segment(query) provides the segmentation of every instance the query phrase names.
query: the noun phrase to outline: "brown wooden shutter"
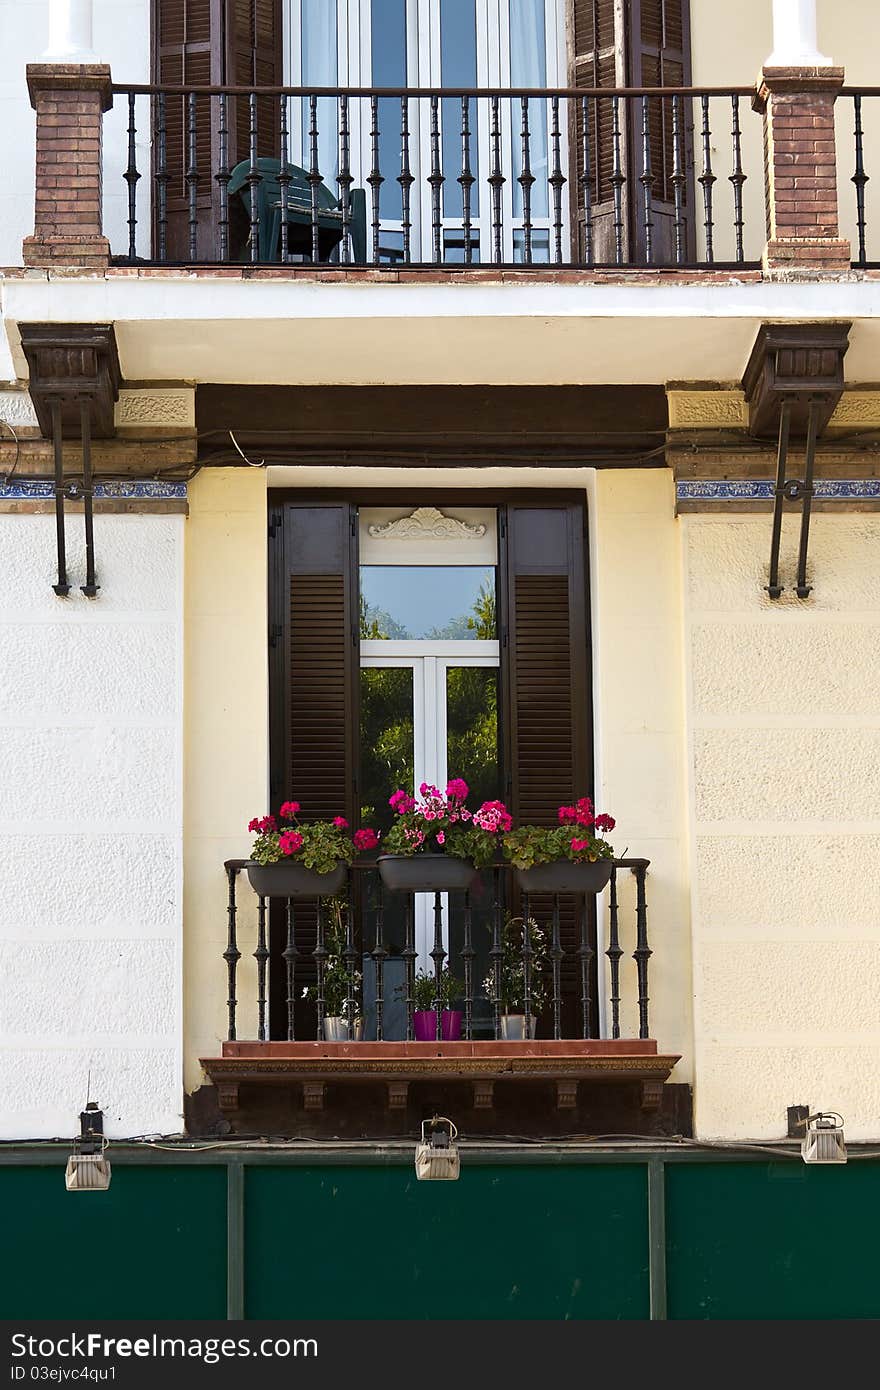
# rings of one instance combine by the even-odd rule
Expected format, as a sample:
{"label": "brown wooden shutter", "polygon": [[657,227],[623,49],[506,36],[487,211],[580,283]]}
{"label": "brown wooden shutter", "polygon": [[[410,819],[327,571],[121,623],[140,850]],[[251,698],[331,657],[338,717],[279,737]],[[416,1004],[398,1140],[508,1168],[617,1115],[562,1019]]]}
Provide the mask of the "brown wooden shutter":
{"label": "brown wooden shutter", "polygon": [[[585,513],[581,504],[511,504],[505,509],[503,569],[504,598],[503,722],[511,808],[516,823],[556,825],[558,808],[592,792],[592,725],[585,542]],[[579,903],[566,897],[561,902],[561,937],[565,957],[562,971],[564,1036],[578,1036],[580,1029],[577,1001],[579,982],[575,952],[579,944]],[[538,919],[547,922],[553,902],[542,896],[531,905]]]}
{"label": "brown wooden shutter", "polygon": [[[689,0],[631,0],[628,82],[633,87],[678,87],[691,85]],[[671,99],[658,100],[649,103],[649,137],[653,183],[652,209],[653,229],[653,258],[656,263],[675,263],[674,196],[673,105]],[[693,108],[691,98],[681,98],[679,105],[682,124],[682,167],[687,179],[683,189],[685,220],[684,252],[686,261],[694,259],[693,178]],[[644,207],[641,186],[635,182],[644,168],[640,110],[634,107],[631,116],[631,138],[632,156],[635,218],[637,240],[640,251],[644,252]]]}
{"label": "brown wooden shutter", "polygon": [[273,720],[273,810],[283,800],[294,798],[300,802],[304,819],[322,819],[342,815],[356,824],[355,753],[358,718],[358,651],[355,619],[353,510],[348,503],[287,503],[283,509],[282,558],[273,584],[274,700],[278,703]]}
{"label": "brown wooden shutter", "polygon": [[[613,0],[572,0],[570,28],[571,86],[594,88],[690,85],[689,26],[689,0],[627,0],[624,6]],[[591,217],[594,262],[613,264],[616,252],[612,175],[614,158],[611,101],[589,102],[591,166]],[[672,102],[651,102],[649,122],[653,183],[653,261],[658,264],[674,262],[672,159]],[[626,181],[622,187],[623,253],[625,262],[645,259],[643,189],[638,180],[643,168],[640,102],[621,102],[620,163]],[[682,98],[685,146],[686,257],[693,258],[692,115],[690,103]],[[578,180],[583,158],[583,118],[579,108],[570,125],[572,148],[571,177]],[[584,197],[578,181],[576,244],[580,256],[586,254]]]}
{"label": "brown wooden shutter", "polygon": [[[283,46],[281,0],[227,0],[226,47],[227,84],[248,88],[283,86]],[[257,99],[257,156],[279,157],[280,152],[280,115],[278,98],[266,96]],[[249,103],[247,97],[237,97],[235,103],[235,118],[230,131],[230,166],[250,157],[250,124]]]}

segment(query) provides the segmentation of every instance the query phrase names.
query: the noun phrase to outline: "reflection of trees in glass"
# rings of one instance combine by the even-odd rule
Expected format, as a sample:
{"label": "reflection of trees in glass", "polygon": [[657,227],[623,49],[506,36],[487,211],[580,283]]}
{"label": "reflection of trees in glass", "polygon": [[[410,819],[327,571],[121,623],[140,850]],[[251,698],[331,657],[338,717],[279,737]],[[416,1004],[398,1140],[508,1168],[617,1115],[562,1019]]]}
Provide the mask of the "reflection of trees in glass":
{"label": "reflection of trees in glass", "polygon": [[426,634],[427,638],[435,640],[493,640],[496,636],[496,605],[493,579],[487,579],[482,582],[476,599],[469,613],[463,614],[451,619],[445,624],[433,628]]}
{"label": "reflection of trees in glass", "polygon": [[448,667],[447,672],[447,749],[449,775],[463,777],[471,789],[469,804],[475,807],[485,800],[494,799],[500,796],[498,754],[498,673],[496,669],[481,667]]}
{"label": "reflection of trees in glass", "polygon": [[406,639],[411,634],[386,611],[367,603],[365,595],[361,594],[359,604],[360,634],[361,640]]}
{"label": "reflection of trees in glass", "polygon": [[392,791],[401,786],[412,788],[414,778],[413,749],[414,745],[412,671],[408,668],[362,668],[360,677],[361,791],[361,820],[379,829],[387,829],[394,817],[387,800]]}

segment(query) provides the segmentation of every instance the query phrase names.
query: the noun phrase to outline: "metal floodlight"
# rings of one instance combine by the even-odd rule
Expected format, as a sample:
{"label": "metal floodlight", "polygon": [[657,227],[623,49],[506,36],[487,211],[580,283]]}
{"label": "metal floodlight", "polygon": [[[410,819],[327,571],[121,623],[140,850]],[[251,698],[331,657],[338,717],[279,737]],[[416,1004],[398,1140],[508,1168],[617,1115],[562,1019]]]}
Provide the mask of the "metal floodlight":
{"label": "metal floodlight", "polygon": [[460,1175],[460,1155],[456,1141],[458,1130],[451,1120],[435,1115],[432,1119],[423,1121],[421,1129],[421,1141],[417,1143],[415,1151],[415,1168],[418,1180],[457,1180]]}
{"label": "metal floodlight", "polygon": [[109,1188],[111,1177],[111,1164],[104,1156],[107,1141],[103,1133],[103,1114],[95,1102],[89,1102],[84,1111],[80,1113],[81,1129],[80,1137],[74,1139],[74,1150],[67,1163],[65,1173],[65,1186],[68,1191],[105,1191]]}
{"label": "metal floodlight", "polygon": [[844,1140],[843,1118],[835,1112],[819,1112],[808,1117],[806,1121],[806,1132],[801,1144],[801,1155],[804,1163],[847,1163],[847,1153]]}

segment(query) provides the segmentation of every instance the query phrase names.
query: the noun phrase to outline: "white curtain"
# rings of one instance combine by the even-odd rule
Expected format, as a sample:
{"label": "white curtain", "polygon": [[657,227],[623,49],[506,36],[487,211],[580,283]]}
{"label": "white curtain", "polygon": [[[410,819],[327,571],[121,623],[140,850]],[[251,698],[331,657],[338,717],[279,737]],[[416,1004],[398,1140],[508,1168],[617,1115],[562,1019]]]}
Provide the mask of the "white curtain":
{"label": "white curtain", "polygon": [[[509,8],[511,83],[513,87],[545,87],[546,81],[545,0],[508,0]],[[531,209],[533,216],[546,216],[549,208],[547,177],[549,173],[547,103],[533,99],[529,104],[530,155],[531,171],[536,180],[531,192]],[[514,160],[514,179],[522,172],[521,109],[519,102],[513,101],[511,114]],[[522,216],[522,185],[514,183],[513,192],[514,216]]]}
{"label": "white curtain", "polygon": [[[302,30],[302,86],[335,86],[338,78],[337,0],[301,0]],[[323,181],[331,187],[338,171],[338,102],[331,98],[319,99],[317,118],[318,128],[319,166]],[[309,168],[309,102],[303,100],[303,167]]]}

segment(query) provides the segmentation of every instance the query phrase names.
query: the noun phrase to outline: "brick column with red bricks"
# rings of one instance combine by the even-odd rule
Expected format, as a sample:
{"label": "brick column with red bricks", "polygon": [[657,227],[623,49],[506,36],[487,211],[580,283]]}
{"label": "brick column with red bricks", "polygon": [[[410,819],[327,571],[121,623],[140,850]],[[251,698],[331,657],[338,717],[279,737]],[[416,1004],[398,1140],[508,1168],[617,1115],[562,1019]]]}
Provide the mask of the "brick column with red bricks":
{"label": "brick column with red bricks", "polygon": [[752,105],[763,114],[768,242],[764,254],[764,271],[771,274],[787,271],[843,273],[851,268],[850,243],[839,235],[834,115],[834,103],[845,78],[842,67],[765,67]]}
{"label": "brick column with red bricks", "polygon": [[34,235],[24,239],[23,264],[30,267],[104,270],[109,263],[109,244],[102,232],[102,117],[112,104],[111,73],[107,64],[28,64],[27,77],[31,102],[36,112],[36,175]]}

